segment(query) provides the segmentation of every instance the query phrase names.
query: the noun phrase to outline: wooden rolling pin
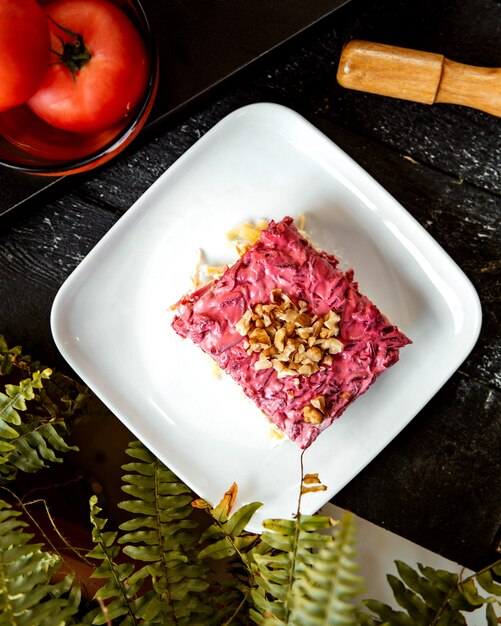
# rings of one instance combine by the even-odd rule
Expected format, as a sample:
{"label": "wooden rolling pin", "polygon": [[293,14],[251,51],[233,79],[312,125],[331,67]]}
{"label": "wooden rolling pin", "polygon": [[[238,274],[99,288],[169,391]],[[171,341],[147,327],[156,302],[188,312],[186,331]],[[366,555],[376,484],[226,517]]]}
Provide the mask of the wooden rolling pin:
{"label": "wooden rolling pin", "polygon": [[337,74],[337,79],[340,85],[351,89],[429,104],[438,102],[458,104],[475,108],[497,116],[501,116],[501,69],[471,66],[448,60],[443,55],[357,40],[353,40],[346,44],[342,52]]}

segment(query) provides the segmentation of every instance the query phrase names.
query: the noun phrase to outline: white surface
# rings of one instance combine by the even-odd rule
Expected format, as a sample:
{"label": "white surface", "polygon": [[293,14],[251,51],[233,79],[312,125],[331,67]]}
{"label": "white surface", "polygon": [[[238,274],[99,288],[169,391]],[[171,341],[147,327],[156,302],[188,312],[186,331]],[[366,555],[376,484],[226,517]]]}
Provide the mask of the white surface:
{"label": "white surface", "polygon": [[304,503],[304,513],[314,512],[347,483],[397,435],[454,372],[473,347],[482,321],[478,296],[464,274],[429,235],[383,188],[334,144],[296,113],[275,104],[257,104],[238,110],[220,122],[171,167],[112,228],[63,285],[53,305],[52,325],[55,341],[69,364],[134,434],[202,497],[215,504],[234,480],[240,486],[237,505],[256,500],[264,503],[250,528],[259,528],[260,520],[271,516],[289,517],[295,512],[300,474],[300,450],[289,440],[274,448],[265,419],[231,379],[217,380],[206,356],[190,342],[180,339],[170,327],[168,310],[190,287],[198,249],[203,249],[212,265],[232,260],[225,242],[225,232],[247,220],[305,214],[308,233],[319,246],[342,257],[344,268],[353,267],[362,290],[415,342],[401,351],[401,361],[389,371],[308,449],[304,457],[305,472],[318,472],[328,491],[311,495]]}
{"label": "white surface", "polygon": [[[361,597],[374,599],[389,605],[396,610],[402,610],[395,600],[390,587],[386,579],[387,574],[399,575],[394,561],[400,560],[417,570],[418,563],[437,569],[442,569],[459,574],[463,580],[471,575],[472,571],[462,566],[363,519],[354,515],[356,531],[356,545],[357,559],[360,568],[359,572],[364,579],[364,592]],[[486,626],[486,610],[485,606],[476,611],[463,614],[469,626]],[[343,510],[329,503],[319,513],[339,519],[343,516]],[[483,590],[479,588],[480,595],[484,594]]]}

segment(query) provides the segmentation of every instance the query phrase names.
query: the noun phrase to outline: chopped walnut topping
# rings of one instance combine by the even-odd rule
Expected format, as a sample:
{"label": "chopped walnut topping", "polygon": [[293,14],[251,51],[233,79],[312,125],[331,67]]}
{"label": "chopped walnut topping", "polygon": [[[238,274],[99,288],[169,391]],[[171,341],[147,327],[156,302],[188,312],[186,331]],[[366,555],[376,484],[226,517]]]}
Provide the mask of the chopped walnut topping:
{"label": "chopped walnut topping", "polygon": [[245,312],[243,316],[236,325],[236,330],[240,335],[245,336],[247,335],[250,329],[251,319],[252,315],[252,311],[250,309]]}
{"label": "chopped walnut topping", "polygon": [[282,327],[277,330],[274,337],[274,343],[275,347],[279,353],[283,352],[285,348],[285,341],[287,337],[286,331],[286,327]]}
{"label": "chopped walnut topping", "polygon": [[325,414],[325,397],[323,396],[319,396],[317,397],[312,399],[310,402],[312,406],[320,411],[324,414]]}
{"label": "chopped walnut topping", "polygon": [[261,357],[256,361],[255,365],[255,369],[257,370],[268,369],[272,367],[272,364],[270,360],[265,357]]}
{"label": "chopped walnut topping", "polygon": [[[343,345],[336,337],[339,333],[338,324],[341,318],[334,311],[330,311],[324,316],[311,315],[308,311],[308,305],[304,300],[300,300],[297,307],[291,299],[278,288],[271,292],[269,304],[258,304],[246,311],[235,327],[236,331],[246,339],[243,345],[249,355],[255,352],[261,354],[255,364],[255,369],[259,370],[273,368],[277,371],[279,379],[289,376],[308,376],[332,364],[332,355],[342,351]],[[312,409],[319,410],[314,405]]]}
{"label": "chopped walnut topping", "polygon": [[319,424],[323,422],[325,415],[325,396],[319,396],[311,399],[310,404],[303,408],[303,413],[304,421],[310,423],[315,424]]}

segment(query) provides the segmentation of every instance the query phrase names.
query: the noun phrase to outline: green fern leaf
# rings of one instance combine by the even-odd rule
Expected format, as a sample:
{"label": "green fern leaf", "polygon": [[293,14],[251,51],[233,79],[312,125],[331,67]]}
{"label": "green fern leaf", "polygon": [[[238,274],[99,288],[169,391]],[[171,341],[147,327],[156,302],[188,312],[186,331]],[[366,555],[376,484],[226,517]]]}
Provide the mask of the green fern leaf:
{"label": "green fern leaf", "polygon": [[301,515],[293,520],[266,520],[263,524],[265,529],[262,535],[262,542],[274,551],[271,555],[260,550],[251,552],[253,559],[252,567],[256,585],[252,590],[251,595],[254,607],[249,614],[256,624],[288,624],[289,614],[293,607],[293,587],[304,574],[305,569],[313,563],[315,552],[333,540],[332,536],[322,534],[318,531],[330,528],[334,521],[327,517]]}
{"label": "green fern leaf", "polygon": [[384,624],[379,620],[374,619],[373,617],[359,610],[357,614],[359,626],[389,626],[388,622]]}
{"label": "green fern leaf", "polygon": [[[16,363],[20,367],[24,366],[25,359],[21,356],[22,350],[21,346],[17,346],[13,348],[9,348],[4,336],[0,334],[0,376],[6,376],[10,374]],[[29,357],[28,362],[29,364]]]}
{"label": "green fern leaf", "polygon": [[353,601],[360,593],[362,580],[356,573],[358,568],[355,563],[354,538],[355,527],[351,515],[346,513],[336,527],[333,539],[325,543],[319,552],[315,553],[309,565],[303,569],[294,582],[292,589],[292,607],[289,623],[307,626],[357,626],[358,622]]}
{"label": "green fern leaf", "polygon": [[423,599],[427,606],[436,611],[441,607],[444,597],[443,593],[437,589],[425,578],[419,575],[413,568],[401,561],[397,560],[395,562],[399,575],[403,582],[407,585],[409,589],[420,595]]}
{"label": "green fern leaf", "polygon": [[284,620],[286,615],[285,610],[285,606],[283,602],[278,602],[277,599],[269,600],[263,588],[252,589],[252,600],[254,606],[250,608],[249,615],[253,622],[259,626],[283,626],[287,623]]}
{"label": "green fern leaf", "polygon": [[[237,553],[243,558],[246,551],[250,549],[256,542],[257,536],[253,534],[247,534],[243,536],[236,536],[234,537],[229,533],[223,536],[223,538],[213,543],[211,543],[198,553],[198,558],[202,559],[211,558],[217,560],[231,557]],[[205,534],[203,539],[207,539],[207,534]],[[228,532],[225,528],[222,532]]]}
{"label": "green fern leaf", "polygon": [[67,577],[57,583],[51,583],[51,575],[60,568],[60,559],[55,555],[41,551],[42,545],[29,543],[33,536],[22,531],[28,525],[20,519],[21,514],[4,501],[0,499],[0,613],[4,624],[51,626],[57,624],[62,626],[74,623],[72,617],[77,611],[80,598],[78,591],[71,591],[72,577]]}
{"label": "green fern leaf", "polygon": [[[228,581],[221,590],[218,580],[216,584],[217,592],[213,592],[212,600],[215,608],[215,618],[212,623],[216,626],[222,624],[249,624],[247,616],[249,604],[250,585],[249,581],[253,576],[250,564],[252,560],[251,552],[255,549],[260,539],[257,534],[246,532],[245,528],[256,511],[263,504],[255,502],[249,503],[231,513],[236,497],[238,488],[235,482],[225,494],[217,506],[213,507],[206,501],[198,499],[192,503],[194,507],[203,509],[212,517],[212,522],[199,539],[199,543],[205,546],[197,555],[198,559],[205,560],[209,559],[223,561],[218,566],[218,570]],[[222,603],[224,598],[224,609]]]}
{"label": "green fern leaf", "polygon": [[494,568],[483,571],[475,576],[478,583],[486,592],[498,597],[501,598],[501,584],[494,581],[492,573]]}
{"label": "green fern leaf", "polygon": [[234,555],[236,551],[235,547],[228,537],[222,537],[224,538],[210,544],[198,553],[198,558],[202,559],[211,558],[217,560],[228,558]]}
{"label": "green fern leaf", "polygon": [[406,587],[406,585],[395,576],[388,574],[387,579],[393,592],[395,598],[400,607],[404,608],[417,626],[426,626],[431,623],[435,612],[427,606],[421,597]]}
{"label": "green fern leaf", "polygon": [[389,606],[375,600],[369,599],[362,602],[372,613],[378,617],[380,623],[385,623],[391,626],[415,626],[414,621],[405,613],[401,611],[396,611]]}
{"label": "green fern leaf", "polygon": [[213,626],[230,626],[250,626],[247,608],[247,602],[248,596],[237,589],[231,583],[217,590],[216,593],[217,600],[215,605],[217,618],[213,621]]}
{"label": "green fern leaf", "polygon": [[67,444],[64,439],[67,429],[65,419],[80,411],[87,396],[82,386],[68,378],[53,372],[48,368],[42,368],[39,363],[35,363],[27,356],[22,356],[20,347],[9,350],[3,337],[0,339],[0,379],[8,376],[9,383],[0,388],[0,483],[14,479],[18,471],[35,472],[46,466],[48,462],[61,462],[60,454],[77,448]]}
{"label": "green fern leaf", "polygon": [[232,537],[236,537],[240,535],[252,518],[255,513],[263,504],[259,502],[254,502],[241,506],[227,521],[224,526],[224,530]]}
{"label": "green fern leaf", "polygon": [[491,603],[488,603],[486,609],[486,620],[487,626],[499,626],[499,624],[496,613]]}
{"label": "green fern leaf", "polygon": [[464,611],[469,612],[474,611],[486,602],[485,598],[480,596],[474,580],[470,579],[458,585],[458,586],[451,595],[449,602],[450,606],[459,611]]}
{"label": "green fern leaf", "polygon": [[[461,581],[458,575],[444,570],[438,570],[418,564],[419,572],[399,560],[396,563],[400,579],[394,576],[388,576],[388,580],[392,588],[395,599],[406,612],[399,612],[372,599],[363,602],[379,620],[386,622],[391,626],[407,626],[412,624],[416,626],[465,626],[466,622],[463,613],[475,611],[481,606],[494,602],[500,594],[501,586],[493,581],[492,574],[495,570],[496,565],[466,579]],[[487,597],[481,596],[477,587],[477,583],[493,596]]]}
{"label": "green fern leaf", "polygon": [[26,402],[34,399],[35,395],[34,390],[42,387],[42,379],[50,376],[51,370],[47,369],[42,372],[37,371],[30,377],[20,381],[19,385],[9,384],[5,385],[5,393],[0,392],[0,433],[4,438],[11,439],[15,438],[18,434],[16,430],[8,425],[11,424],[18,426],[22,423],[21,417],[18,411],[26,411],[27,407]]}
{"label": "green fern leaf", "polygon": [[189,488],[184,484],[139,442],[132,442],[126,452],[134,461],[123,466],[125,473],[123,491],[135,498],[118,504],[121,508],[136,516],[122,524],[120,528],[124,533],[117,541],[123,546],[123,552],[134,560],[148,563],[130,577],[129,584],[137,585],[149,580],[154,592],[136,615],[152,624],[174,624],[181,626],[188,624],[208,624],[212,613],[212,608],[200,602],[200,594],[208,590],[207,569],[197,558],[196,541],[198,524],[192,517],[194,511],[191,504],[195,497]]}
{"label": "green fern leaf", "polygon": [[103,611],[102,606],[92,613],[92,624],[98,625],[110,623],[108,621],[119,620],[120,626],[134,626],[139,623],[136,616],[147,600],[146,596],[135,597],[137,590],[136,586],[129,584],[128,580],[133,573],[134,569],[133,565],[129,563],[116,563],[120,553],[120,548],[114,544],[118,533],[105,531],[106,521],[98,516],[102,509],[97,504],[97,496],[92,496],[90,500],[90,519],[93,527],[92,532],[92,537],[95,547],[88,553],[86,557],[100,561],[100,565],[94,570],[92,577],[106,580],[105,584],[95,593],[95,599],[103,601],[110,600]]}
{"label": "green fern leaf", "polygon": [[426,567],[419,563],[418,562],[418,567],[422,574],[439,590],[446,594],[459,583],[459,575],[443,570],[436,570],[430,567]]}

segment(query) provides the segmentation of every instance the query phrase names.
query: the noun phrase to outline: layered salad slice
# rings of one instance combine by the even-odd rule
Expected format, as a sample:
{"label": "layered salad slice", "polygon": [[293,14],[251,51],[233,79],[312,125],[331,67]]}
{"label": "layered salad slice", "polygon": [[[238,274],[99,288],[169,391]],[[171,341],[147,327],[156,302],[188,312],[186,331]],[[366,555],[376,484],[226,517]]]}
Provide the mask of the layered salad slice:
{"label": "layered salad slice", "polygon": [[358,397],[365,392],[380,374],[398,361],[400,348],[410,343],[409,339],[390,322],[367,297],[360,293],[352,271],[342,272],[335,257],[314,247],[298,230],[289,216],[278,222],[271,221],[255,243],[221,277],[186,295],[178,302],[172,326],[180,336],[190,339],[213,358],[221,368],[239,384],[244,392],[279,429],[302,448],[306,448]]}

